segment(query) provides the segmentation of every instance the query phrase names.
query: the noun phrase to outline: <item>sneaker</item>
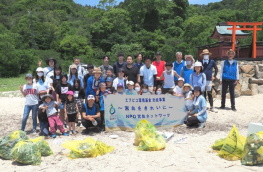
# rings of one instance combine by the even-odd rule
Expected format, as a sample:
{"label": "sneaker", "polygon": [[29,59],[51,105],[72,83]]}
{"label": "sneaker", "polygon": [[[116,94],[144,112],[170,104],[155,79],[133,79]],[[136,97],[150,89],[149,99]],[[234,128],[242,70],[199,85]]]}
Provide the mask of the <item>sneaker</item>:
{"label": "sneaker", "polygon": [[205,128],[205,124],[207,123],[204,122],[202,123],[200,123],[198,127],[199,128]]}
{"label": "sneaker", "polygon": [[95,120],[91,122],[93,123],[92,124],[95,126],[99,125],[98,124],[96,120]]}
{"label": "sneaker", "polygon": [[212,112],[218,113],[216,112],[218,112],[215,108],[211,107],[210,110]]}
{"label": "sneaker", "polygon": [[79,127],[82,128],[83,128],[83,126],[81,122]]}
{"label": "sneaker", "polygon": [[33,133],[34,135],[38,133],[37,132],[34,128],[32,131],[32,135]]}
{"label": "sneaker", "polygon": [[96,127],[94,130],[95,133],[99,133],[103,130],[99,127]]}
{"label": "sneaker", "polygon": [[221,106],[220,109],[225,109],[225,106]]}
{"label": "sneaker", "polygon": [[69,136],[69,134],[65,132],[61,134],[64,136]]}
{"label": "sneaker", "polygon": [[69,130],[69,134],[72,135],[73,133],[72,129],[70,132]]}
{"label": "sneaker", "polygon": [[232,111],[236,112],[238,110],[234,107],[233,106]]}
{"label": "sneaker", "polygon": [[52,134],[51,136],[52,138],[56,138],[56,134]]}

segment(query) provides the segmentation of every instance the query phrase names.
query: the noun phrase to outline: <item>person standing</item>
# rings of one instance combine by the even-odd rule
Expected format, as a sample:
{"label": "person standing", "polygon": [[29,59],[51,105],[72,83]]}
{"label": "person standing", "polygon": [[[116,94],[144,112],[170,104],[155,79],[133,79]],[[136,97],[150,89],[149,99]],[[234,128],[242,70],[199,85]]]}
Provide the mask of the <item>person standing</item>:
{"label": "person standing", "polygon": [[68,77],[68,82],[73,88],[74,84],[74,80],[77,79],[79,79],[81,81],[80,85],[81,83],[81,88],[85,87],[83,85],[83,80],[81,76],[78,76],[77,67],[75,64],[71,64],[73,65],[70,65],[70,73]]}
{"label": "person standing", "polygon": [[203,72],[203,67],[201,62],[197,61],[196,63],[195,61],[194,68],[194,74],[193,72],[190,76],[190,84],[192,87],[196,87],[197,86],[201,87],[201,91],[203,92],[205,91],[206,83],[206,76]]}
{"label": "person standing", "polygon": [[126,77],[128,81],[133,81],[133,83],[138,83],[136,82],[140,83],[140,77],[138,68],[134,65],[133,64],[133,58],[132,56],[128,56],[126,60],[126,64],[123,69],[124,71],[124,77]]}
{"label": "person standing", "polygon": [[[85,68],[81,66],[80,59],[78,58],[74,58],[73,64],[71,65],[76,65],[76,69],[77,69],[78,76],[83,78],[86,73],[87,73],[85,69],[83,69]],[[69,67],[69,74],[71,70],[71,68],[70,67],[71,67],[70,65]]]}
{"label": "person standing", "polygon": [[[156,67],[157,71],[157,77],[160,77],[163,73],[163,72],[165,69],[165,61],[163,61],[161,60],[162,56],[160,52],[157,52],[156,54],[156,58],[155,62],[154,60],[152,64]],[[164,78],[158,78],[160,79],[156,79],[156,86],[162,87],[164,82]]]}
{"label": "person standing", "polygon": [[194,65],[195,61],[192,55],[185,55],[185,63],[186,65],[181,68],[180,75],[183,79],[184,78],[185,83],[188,83],[189,85],[190,81],[190,76],[194,71],[193,67],[194,69],[193,63]]}
{"label": "person standing", "polygon": [[142,83],[140,84],[144,84],[148,85],[149,92],[154,93],[156,89],[156,84],[157,70],[155,66],[151,64],[151,59],[150,57],[146,57],[145,60],[145,65],[143,65],[140,69],[140,79]]}
{"label": "person standing", "polygon": [[119,69],[123,68],[126,64],[126,62],[124,62],[124,54],[123,53],[119,53],[118,56],[118,61],[114,63],[113,67],[113,71],[116,77],[118,74]]}
{"label": "person standing", "polygon": [[237,111],[235,105],[235,87],[236,85],[239,81],[239,69],[238,62],[232,58],[236,57],[235,56],[235,50],[234,52],[231,48],[227,53],[228,59],[223,62],[221,66],[221,72],[220,83],[222,86],[222,90],[221,107],[219,108],[224,109],[225,109],[225,104],[227,89],[229,88],[231,104],[231,107],[233,111]]}
{"label": "person standing", "polygon": [[108,55],[107,57],[106,54],[103,58],[103,60],[104,64],[100,66],[102,73],[103,78],[106,78],[107,77],[106,72],[108,70],[112,70],[113,72],[113,67],[110,65],[109,64],[110,59]]}
{"label": "person standing", "polygon": [[123,86],[125,90],[126,88],[126,79],[124,77],[124,70],[121,68],[120,70],[119,68],[118,77],[113,80],[113,85],[112,85],[115,89],[116,90],[117,90],[117,86],[120,82]]}
{"label": "person standing", "polygon": [[143,59],[143,54],[142,53],[138,53],[136,56],[136,63],[133,64],[138,68],[139,71],[140,69],[144,64],[142,61]]}
{"label": "person standing", "polygon": [[[44,76],[48,84],[49,82],[49,84],[52,83],[51,75],[52,77],[54,74],[54,66],[56,65],[57,61],[57,60],[53,58],[50,58],[46,60],[46,65],[48,66],[43,69],[44,73]],[[42,61],[38,61],[38,67],[42,67]]]}
{"label": "person standing", "polygon": [[[177,72],[179,74],[180,74],[182,67],[186,66],[185,65],[185,62],[186,61],[182,60],[182,54],[181,52],[177,52],[176,55],[176,60],[173,64],[173,70]],[[178,82],[178,80],[179,78],[176,76],[174,76],[174,81],[176,86]]]}
{"label": "person standing", "polygon": [[27,121],[30,111],[32,111],[33,129],[33,134],[37,134],[36,128],[37,126],[37,120],[38,102],[39,102],[38,100],[37,87],[35,83],[33,83],[33,78],[32,74],[26,74],[26,77],[25,77],[27,84],[23,85],[20,86],[20,91],[25,98],[25,102],[24,111],[22,119],[22,123],[21,130],[24,131],[26,126]]}
{"label": "person standing", "polygon": [[93,76],[94,66],[92,65],[88,65],[87,67],[88,73],[84,75],[83,80],[84,89],[86,90],[87,86],[87,82],[90,76]]}
{"label": "person standing", "polygon": [[102,76],[101,75],[102,73],[100,68],[98,67],[99,68],[95,68],[93,72],[94,76],[90,76],[87,82],[86,95],[86,96],[89,95],[93,95],[95,96],[97,91],[99,88],[99,84],[103,82],[105,82]]}

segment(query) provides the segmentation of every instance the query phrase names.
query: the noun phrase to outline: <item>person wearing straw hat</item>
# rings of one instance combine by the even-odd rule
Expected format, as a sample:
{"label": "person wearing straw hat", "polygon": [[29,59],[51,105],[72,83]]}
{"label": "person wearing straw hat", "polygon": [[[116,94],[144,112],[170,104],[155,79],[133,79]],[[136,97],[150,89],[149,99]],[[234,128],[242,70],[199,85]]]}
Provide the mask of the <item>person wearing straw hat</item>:
{"label": "person wearing straw hat", "polygon": [[203,67],[201,62],[197,61],[196,63],[195,61],[194,68],[194,74],[193,72],[190,76],[190,85],[193,87],[199,86],[201,87],[201,91],[203,92],[205,91],[206,81],[206,76],[203,72]]}
{"label": "person wearing straw hat", "polygon": [[183,87],[183,92],[185,99],[185,110],[188,111],[192,111],[193,109],[193,98],[194,96],[192,90],[192,86],[190,84],[186,83],[185,83]]}
{"label": "person wearing straw hat", "polygon": [[95,96],[97,91],[99,88],[99,84],[103,82],[105,82],[103,77],[101,76],[102,74],[101,69],[98,67],[94,69],[93,73],[94,75],[89,77],[88,81],[87,82],[86,95],[93,95]]}
{"label": "person wearing straw hat", "polygon": [[[216,78],[218,71],[217,65],[216,64],[214,60],[210,59],[210,55],[211,57],[212,53],[210,53],[208,49],[204,49],[200,56],[202,59],[203,71],[206,76],[206,85],[204,93],[205,100],[207,96],[209,101],[210,107],[210,111],[215,112],[217,112],[213,106],[212,88],[212,83],[215,78]],[[213,71],[214,69],[214,73],[213,75]]]}
{"label": "person wearing straw hat", "polygon": [[180,76],[184,78],[185,82],[186,83],[190,83],[190,76],[194,71],[193,67],[194,68],[193,64],[194,66],[195,61],[192,55],[185,55],[185,61],[186,65],[182,67],[180,72]]}
{"label": "person wearing straw hat", "polygon": [[[176,55],[176,60],[173,64],[173,70],[177,72],[179,75],[181,71],[181,70],[185,65],[185,61],[181,58],[183,58],[182,53],[183,52],[176,52],[175,57]],[[175,86],[176,84],[177,86],[178,82],[179,77],[175,76],[174,77]]]}
{"label": "person wearing straw hat", "polygon": [[[76,65],[76,69],[77,69],[78,76],[83,78],[84,76],[87,72],[84,67],[82,67],[80,62],[80,58],[74,58],[72,65]],[[71,71],[71,64],[69,67],[69,74]]]}
{"label": "person wearing straw hat", "polygon": [[233,111],[237,111],[235,105],[235,87],[239,80],[239,69],[238,62],[232,58],[236,57],[235,56],[235,50],[234,52],[231,48],[227,53],[228,59],[224,61],[221,65],[221,72],[220,83],[222,86],[221,105],[220,109],[225,109],[225,104],[227,89],[229,88],[231,104],[231,107]]}

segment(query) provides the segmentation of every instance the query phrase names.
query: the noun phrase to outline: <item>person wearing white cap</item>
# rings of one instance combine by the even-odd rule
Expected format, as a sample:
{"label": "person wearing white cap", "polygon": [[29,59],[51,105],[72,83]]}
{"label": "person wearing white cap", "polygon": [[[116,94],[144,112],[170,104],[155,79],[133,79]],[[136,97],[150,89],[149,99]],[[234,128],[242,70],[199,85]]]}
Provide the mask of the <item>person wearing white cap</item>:
{"label": "person wearing white cap", "polygon": [[49,89],[50,87],[53,91],[54,89],[54,88],[50,86],[50,84],[45,81],[44,75],[44,71],[42,67],[38,67],[36,70],[36,74],[35,78],[37,79],[34,79],[34,83],[36,83],[37,89],[38,92],[43,91],[47,91],[47,93],[49,93]]}
{"label": "person wearing white cap", "polygon": [[98,105],[96,104],[95,103],[95,99],[94,95],[88,95],[87,98],[87,102],[83,104],[82,109],[82,125],[86,128],[87,132],[89,128],[92,127],[96,127],[98,130],[98,124],[101,124],[100,109]]}
{"label": "person wearing white cap", "polygon": [[197,61],[196,63],[195,61],[194,68],[194,74],[193,72],[190,76],[190,84],[193,88],[197,86],[200,86],[201,87],[201,91],[203,92],[205,91],[206,83],[206,76],[203,72],[203,67],[201,62]]}
{"label": "person wearing white cap", "polygon": [[138,95],[138,94],[134,89],[134,82],[132,81],[128,81],[127,84],[127,89],[125,90],[125,94],[128,95]]}
{"label": "person wearing white cap", "polygon": [[184,97],[183,90],[184,80],[185,79],[180,77],[178,80],[178,85],[174,87],[176,88],[173,89],[173,95],[179,97]]}

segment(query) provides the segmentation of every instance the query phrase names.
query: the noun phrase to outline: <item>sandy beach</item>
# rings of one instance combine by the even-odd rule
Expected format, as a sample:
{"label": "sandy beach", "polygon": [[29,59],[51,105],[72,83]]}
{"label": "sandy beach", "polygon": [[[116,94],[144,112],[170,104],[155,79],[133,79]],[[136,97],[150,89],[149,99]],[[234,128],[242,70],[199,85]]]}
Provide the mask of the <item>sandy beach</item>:
{"label": "sandy beach", "polygon": [[[263,123],[263,94],[249,97],[244,96],[236,99],[236,104],[237,112],[234,112],[229,109],[223,110],[219,110],[218,113],[209,113],[207,124],[204,129],[188,129],[183,125],[168,131],[174,132],[174,136],[167,144],[166,149],[162,151],[150,152],[137,151],[133,143],[135,136],[133,132],[126,132],[122,131],[111,133],[95,133],[91,135],[80,134],[84,128],[78,128],[78,134],[73,136],[59,136],[55,139],[47,139],[55,155],[47,157],[42,157],[42,162],[40,166],[23,165],[7,160],[0,159],[0,171],[10,172],[13,171],[39,171],[43,172],[50,171],[64,172],[77,171],[112,171],[116,172],[123,171],[170,171],[174,170],[183,171],[236,171],[262,171],[263,167],[259,166],[250,167],[241,165],[241,161],[228,161],[220,158],[210,147],[217,139],[226,137],[232,126],[235,124],[242,135],[246,136],[249,122],[259,122]],[[66,155],[70,152],[60,145],[67,140],[78,140],[90,137],[97,139],[115,147],[115,151],[105,155],[94,158],[78,159],[69,159]],[[0,137],[4,136],[12,131],[20,129],[21,125],[21,115],[23,114],[24,98],[18,97],[0,97],[0,107],[1,111],[0,116]],[[33,138],[38,136],[30,134],[32,127],[32,121],[29,117],[27,124],[26,131],[29,131],[29,137]],[[116,139],[108,138],[114,133],[120,137]],[[215,100],[215,107],[220,107],[220,100]],[[230,107],[230,101],[228,98],[226,107]],[[185,141],[179,143],[175,141],[182,139]]]}

